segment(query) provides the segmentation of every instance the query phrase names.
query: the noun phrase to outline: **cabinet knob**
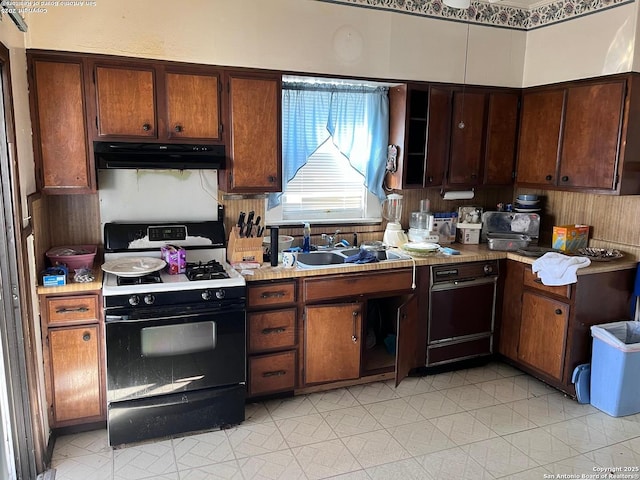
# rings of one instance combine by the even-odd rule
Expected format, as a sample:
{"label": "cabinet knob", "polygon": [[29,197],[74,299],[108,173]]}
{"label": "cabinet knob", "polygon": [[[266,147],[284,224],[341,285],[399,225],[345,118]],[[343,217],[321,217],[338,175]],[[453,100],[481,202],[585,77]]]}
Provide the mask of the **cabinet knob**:
{"label": "cabinet knob", "polygon": [[564,182],[568,182],[569,181],[569,177],[568,176],[564,176],[560,179]]}
{"label": "cabinet knob", "polygon": [[142,129],[145,131],[149,131],[151,129],[151,125],[147,123],[145,123],[144,125],[143,123]]}
{"label": "cabinet knob", "polygon": [[432,176],[428,176],[427,179],[427,183],[433,183],[433,178]]}
{"label": "cabinet knob", "polygon": [[180,125],[176,125],[174,128],[175,132],[179,133],[183,131],[183,127]]}
{"label": "cabinet knob", "polygon": [[90,340],[91,338],[91,336],[89,332],[85,332],[83,335],[82,340],[86,342]]}
{"label": "cabinet knob", "polygon": [[269,176],[268,177],[268,181],[271,183],[275,183],[276,179],[276,177],[271,175]]}
{"label": "cabinet knob", "polygon": [[548,175],[544,178],[548,181],[551,181],[553,177],[551,176],[553,175]]}
{"label": "cabinet knob", "polygon": [[476,179],[477,177],[477,175],[476,174],[472,174],[470,175],[471,179]]}
{"label": "cabinet knob", "polygon": [[562,314],[562,310],[558,308],[558,309],[555,310],[555,312],[557,315],[561,315]]}

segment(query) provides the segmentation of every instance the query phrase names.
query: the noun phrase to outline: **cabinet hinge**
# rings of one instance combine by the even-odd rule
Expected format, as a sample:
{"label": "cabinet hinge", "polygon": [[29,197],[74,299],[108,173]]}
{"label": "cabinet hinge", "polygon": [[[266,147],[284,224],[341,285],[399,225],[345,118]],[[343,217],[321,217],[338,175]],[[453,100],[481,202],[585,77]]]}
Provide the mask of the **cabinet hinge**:
{"label": "cabinet hinge", "polygon": [[92,77],[94,85],[96,84],[96,72],[94,68],[92,72]]}
{"label": "cabinet hinge", "polygon": [[98,119],[96,115],[95,120],[95,125],[97,131],[98,129]]}
{"label": "cabinet hinge", "polygon": [[228,176],[229,186],[232,186],[233,182],[233,176],[232,172],[229,172]]}
{"label": "cabinet hinge", "polygon": [[514,169],[512,172],[512,179],[514,179],[515,181],[517,173]]}
{"label": "cabinet hinge", "polygon": [[223,132],[223,126],[222,122],[219,126],[219,136],[222,136]]}
{"label": "cabinet hinge", "polygon": [[617,189],[620,178],[619,174],[616,174],[615,177],[613,188],[613,189]]}

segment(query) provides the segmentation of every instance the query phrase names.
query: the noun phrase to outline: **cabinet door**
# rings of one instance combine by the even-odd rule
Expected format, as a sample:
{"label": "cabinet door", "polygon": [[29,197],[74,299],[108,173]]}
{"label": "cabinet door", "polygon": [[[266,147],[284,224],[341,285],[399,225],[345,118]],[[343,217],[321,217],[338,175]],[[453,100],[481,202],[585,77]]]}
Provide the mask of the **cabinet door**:
{"label": "cabinet door", "polygon": [[36,158],[37,177],[39,189],[48,193],[87,193],[95,189],[92,159],[88,153],[83,82],[83,63],[79,59],[70,61],[34,59],[30,65],[32,70],[31,85],[34,126],[34,150]]}
{"label": "cabinet door", "polygon": [[519,360],[558,380],[562,379],[564,360],[564,351],[569,315],[569,305],[550,298],[529,292],[523,292],[522,315],[518,351]]}
{"label": "cabinet door", "polygon": [[439,186],[443,183],[449,156],[450,133],[452,102],[452,90],[442,87],[435,87],[431,86],[429,92],[428,122],[426,155],[426,165],[424,181],[424,187]]}
{"label": "cabinet door", "polygon": [[493,92],[489,94],[486,141],[484,164],[484,173],[483,184],[488,185],[509,185],[513,184],[515,159],[519,105],[519,93]]}
{"label": "cabinet door", "polygon": [[169,138],[192,139],[220,140],[221,134],[219,90],[219,75],[201,75],[167,72],[165,78],[167,114],[167,134]]}
{"label": "cabinet door", "polygon": [[157,124],[156,120],[154,71],[150,69],[134,69],[100,66],[96,66],[95,72],[98,136],[137,137],[152,138],[157,136]]}
{"label": "cabinet door", "polygon": [[362,321],[362,304],[358,303],[312,306],[305,307],[304,370],[305,383],[310,384],[343,380],[354,379],[360,377],[360,360]]}
{"label": "cabinet door", "polygon": [[518,361],[518,345],[520,334],[522,309],[523,276],[525,268],[523,263],[511,260],[507,260],[504,284],[504,289],[500,322],[498,352],[510,359]]}
{"label": "cabinet door", "polygon": [[521,122],[519,140],[517,174],[516,180],[518,184],[546,185],[555,185],[558,160],[563,109],[564,107],[565,89],[550,91],[525,93],[522,98]]}
{"label": "cabinet door", "polygon": [[[421,340],[415,335],[419,330],[419,322],[418,295],[411,295],[404,304],[401,305],[398,310],[397,321],[396,346],[396,357],[395,374],[396,386],[407,376],[412,368],[419,366],[418,359],[416,358],[419,347],[417,343]],[[424,365],[424,357],[421,364]]]}
{"label": "cabinet door", "polygon": [[566,110],[559,178],[559,186],[600,189],[615,189],[619,140],[622,126],[622,119],[625,94],[625,79],[612,82],[570,87],[567,92]]}
{"label": "cabinet door", "polygon": [[429,102],[428,97],[428,90],[412,87],[409,91],[408,95],[407,124],[407,130],[404,142],[405,150],[402,156],[403,166],[403,185],[397,188],[422,188],[424,184],[426,161],[426,152],[428,109]]}
{"label": "cabinet door", "polygon": [[50,357],[51,392],[54,424],[93,417],[98,417],[102,414],[100,388],[100,379],[99,330],[97,324],[74,328],[57,328],[48,330]]}
{"label": "cabinet door", "polygon": [[281,145],[280,132],[281,104],[281,86],[279,77],[240,76],[235,74],[228,77],[229,86],[230,134],[229,152],[231,166],[221,180],[221,188],[225,191],[240,192],[247,191],[276,192],[281,190]]}
{"label": "cabinet door", "polygon": [[481,180],[480,170],[482,164],[486,97],[485,93],[471,92],[455,92],[453,98],[453,115],[451,129],[451,151],[448,176],[448,185],[466,185],[473,186],[479,184]]}

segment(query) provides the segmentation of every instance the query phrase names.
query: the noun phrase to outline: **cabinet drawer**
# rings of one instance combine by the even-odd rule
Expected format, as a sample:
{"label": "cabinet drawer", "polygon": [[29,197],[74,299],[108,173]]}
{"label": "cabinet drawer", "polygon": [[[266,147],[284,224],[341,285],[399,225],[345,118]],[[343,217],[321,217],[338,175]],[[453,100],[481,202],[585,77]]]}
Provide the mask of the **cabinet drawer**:
{"label": "cabinet drawer", "polygon": [[531,269],[525,267],[524,274],[524,285],[531,288],[553,294],[567,299],[571,298],[571,285],[555,286],[549,286],[542,284],[541,280],[537,276]]}
{"label": "cabinet drawer", "polygon": [[98,295],[87,295],[85,296],[75,296],[48,298],[46,300],[46,304],[47,320],[49,325],[53,325],[67,323],[74,323],[90,321],[98,321],[99,306]]}
{"label": "cabinet drawer", "polygon": [[266,312],[252,312],[248,313],[249,334],[249,349],[250,353],[267,350],[280,349],[295,347],[296,337],[295,333],[296,315],[296,308],[282,310],[277,310]]}
{"label": "cabinet drawer", "polygon": [[363,295],[372,295],[389,292],[410,290],[412,283],[412,275],[410,270],[399,271],[393,270],[383,270],[364,274],[341,275],[327,278],[312,278],[304,280],[304,296],[305,302],[356,296]]}
{"label": "cabinet drawer", "polygon": [[295,303],[295,282],[282,282],[255,286],[250,285],[248,289],[248,307],[254,307],[283,305]]}
{"label": "cabinet drawer", "polygon": [[294,350],[282,353],[267,355],[256,356],[249,359],[249,394],[253,396],[263,394],[275,392],[293,390],[295,386],[295,376],[296,354]]}

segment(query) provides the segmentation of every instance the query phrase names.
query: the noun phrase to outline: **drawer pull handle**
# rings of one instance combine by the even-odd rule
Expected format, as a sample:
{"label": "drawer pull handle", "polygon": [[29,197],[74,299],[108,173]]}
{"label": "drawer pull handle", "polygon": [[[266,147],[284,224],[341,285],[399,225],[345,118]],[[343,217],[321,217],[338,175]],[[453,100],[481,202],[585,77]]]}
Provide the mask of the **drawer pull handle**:
{"label": "drawer pull handle", "polygon": [[274,291],[268,292],[269,291],[261,293],[261,297],[262,299],[275,298],[281,298],[285,296],[287,292],[281,291]]}
{"label": "drawer pull handle", "polygon": [[91,337],[90,333],[86,332],[83,335],[82,340],[86,342],[90,340],[91,338]]}
{"label": "drawer pull handle", "polygon": [[81,307],[73,307],[71,308],[63,307],[56,310],[56,313],[60,314],[73,313],[82,313],[87,312],[90,310],[89,308],[84,306],[79,306]]}
{"label": "drawer pull handle", "polygon": [[358,311],[354,311],[352,312],[353,324],[353,334],[351,338],[351,339],[354,344],[357,343],[358,339],[357,334],[357,318],[359,313]]}
{"label": "drawer pull handle", "polygon": [[275,371],[265,372],[261,375],[266,378],[271,377],[279,376],[283,376],[287,374],[287,371],[285,370],[279,370]]}
{"label": "drawer pull handle", "polygon": [[264,328],[261,333],[264,335],[277,334],[283,333],[286,331],[286,327],[275,327],[271,328]]}

